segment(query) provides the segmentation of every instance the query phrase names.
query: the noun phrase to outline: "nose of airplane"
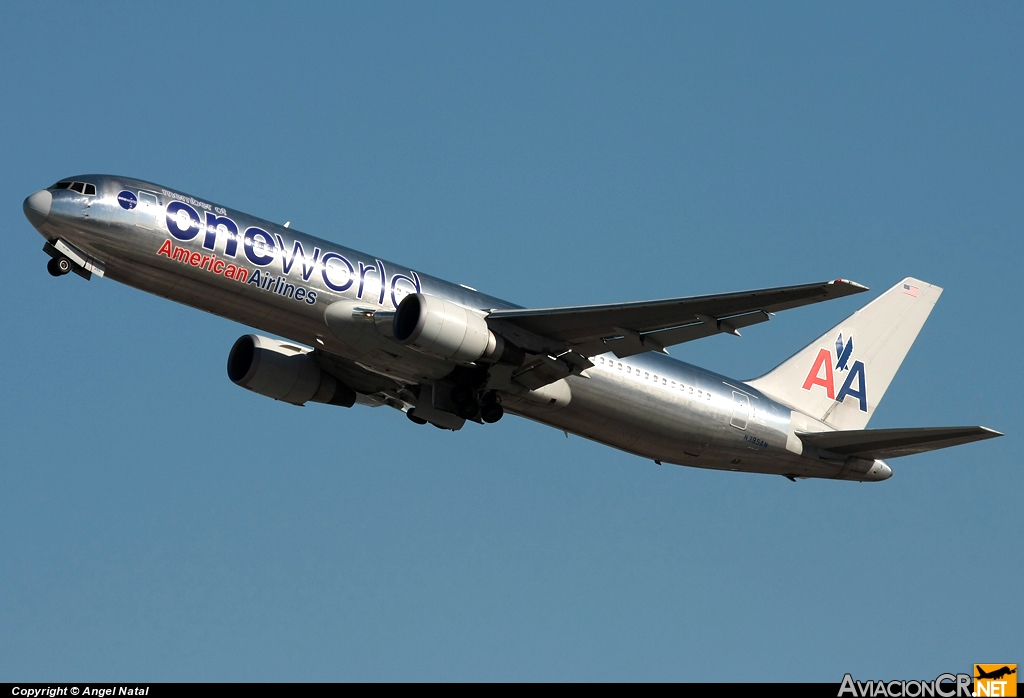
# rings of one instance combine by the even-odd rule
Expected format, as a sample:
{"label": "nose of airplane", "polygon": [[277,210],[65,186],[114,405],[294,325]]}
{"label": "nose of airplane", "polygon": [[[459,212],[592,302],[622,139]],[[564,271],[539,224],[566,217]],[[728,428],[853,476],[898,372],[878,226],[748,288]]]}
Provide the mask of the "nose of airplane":
{"label": "nose of airplane", "polygon": [[52,196],[49,190],[40,190],[26,198],[23,204],[23,211],[27,218],[34,227],[38,228],[45,222],[50,212],[52,203]]}

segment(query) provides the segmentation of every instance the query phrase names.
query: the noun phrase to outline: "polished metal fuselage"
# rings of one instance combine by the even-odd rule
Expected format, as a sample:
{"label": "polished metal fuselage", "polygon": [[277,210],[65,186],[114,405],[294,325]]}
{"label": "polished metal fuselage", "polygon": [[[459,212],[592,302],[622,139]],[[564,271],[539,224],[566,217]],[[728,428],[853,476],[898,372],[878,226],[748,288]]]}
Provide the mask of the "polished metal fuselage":
{"label": "polished metal fuselage", "polygon": [[[97,185],[97,195],[87,196],[68,190],[53,191],[49,215],[36,227],[47,240],[63,240],[103,264],[105,277],[245,324],[340,357],[386,383],[398,386],[430,383],[445,378],[454,366],[399,344],[369,322],[328,329],[323,311],[334,302],[347,301],[370,310],[394,310],[406,293],[420,292],[480,310],[516,308],[513,304],[376,257],[152,183],[122,177],[89,175],[72,178]],[[654,352],[620,359],[609,353],[590,358],[595,365],[582,376],[567,377],[572,399],[561,409],[510,398],[506,410],[542,423],[658,462],[727,470],[857,480],[879,480],[889,476],[875,462],[837,458],[804,447],[796,432],[826,430],[827,426],[772,399],[748,385]],[[197,214],[201,224],[191,239],[189,212],[179,213],[178,236],[170,234],[168,206],[180,201]],[[228,236],[232,224],[240,235],[250,229],[261,231],[232,247]],[[119,192],[135,192],[137,203],[129,209],[118,202]],[[277,243],[274,255],[268,241]]]}

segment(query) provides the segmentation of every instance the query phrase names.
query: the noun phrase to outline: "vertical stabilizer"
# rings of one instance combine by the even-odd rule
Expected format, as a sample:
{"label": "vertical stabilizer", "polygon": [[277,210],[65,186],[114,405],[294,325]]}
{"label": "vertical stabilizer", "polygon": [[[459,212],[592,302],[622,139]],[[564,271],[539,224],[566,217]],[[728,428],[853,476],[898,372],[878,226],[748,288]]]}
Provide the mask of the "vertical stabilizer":
{"label": "vertical stabilizer", "polygon": [[941,293],[942,288],[911,278],[906,278],[767,374],[747,383],[768,395],[840,430],[864,429]]}

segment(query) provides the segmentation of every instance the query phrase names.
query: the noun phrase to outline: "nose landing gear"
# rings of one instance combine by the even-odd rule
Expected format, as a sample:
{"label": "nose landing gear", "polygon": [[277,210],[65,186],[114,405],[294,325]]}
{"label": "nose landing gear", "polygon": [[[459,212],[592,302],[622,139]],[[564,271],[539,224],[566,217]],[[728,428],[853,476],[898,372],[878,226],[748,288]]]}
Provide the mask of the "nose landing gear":
{"label": "nose landing gear", "polygon": [[47,263],[47,270],[50,275],[56,277],[62,276],[67,274],[73,269],[72,262],[65,257],[52,257]]}

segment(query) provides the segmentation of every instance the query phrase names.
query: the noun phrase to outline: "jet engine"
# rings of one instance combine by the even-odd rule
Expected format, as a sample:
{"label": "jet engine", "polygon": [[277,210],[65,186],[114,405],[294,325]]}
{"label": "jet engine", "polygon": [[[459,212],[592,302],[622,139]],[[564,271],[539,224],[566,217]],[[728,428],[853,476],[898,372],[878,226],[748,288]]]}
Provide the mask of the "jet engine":
{"label": "jet engine", "polygon": [[524,357],[523,351],[491,332],[485,319],[473,311],[441,298],[416,293],[407,295],[400,303],[395,313],[392,328],[394,338],[399,342],[422,353],[466,365],[481,360],[488,363],[521,363]]}
{"label": "jet engine", "polygon": [[352,389],[321,369],[312,355],[312,350],[285,342],[256,335],[244,335],[235,342],[229,354],[227,365],[228,376],[235,384],[265,396],[297,405],[302,405],[309,401],[349,407],[355,403],[356,394]]}

